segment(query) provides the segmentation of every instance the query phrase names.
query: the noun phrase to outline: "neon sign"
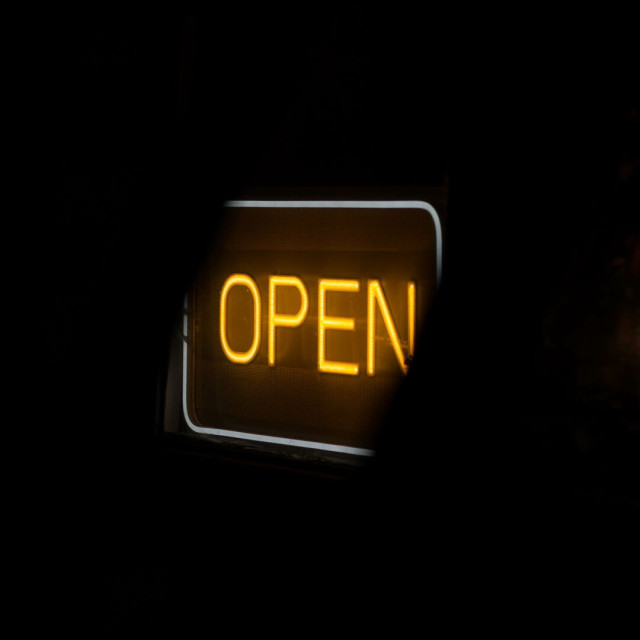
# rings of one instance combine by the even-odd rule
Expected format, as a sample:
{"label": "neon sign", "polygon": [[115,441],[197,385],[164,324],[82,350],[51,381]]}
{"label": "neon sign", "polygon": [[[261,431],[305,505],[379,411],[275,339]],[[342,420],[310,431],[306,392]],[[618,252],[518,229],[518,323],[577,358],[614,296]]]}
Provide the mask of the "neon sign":
{"label": "neon sign", "polygon": [[375,201],[302,201],[246,200],[225,203],[225,219],[187,297],[183,329],[182,384],[182,409],[186,432],[247,442],[361,456],[373,455],[378,423],[410,369],[418,338],[440,278],[442,257],[441,221],[433,206],[421,200]]}
{"label": "neon sign", "polygon": [[[220,296],[220,306],[219,325],[221,346],[226,357],[233,363],[249,364],[256,356],[261,342],[261,323],[260,318],[261,298],[258,286],[251,276],[244,274],[232,274],[225,280]],[[366,330],[367,350],[366,371],[369,376],[375,376],[376,332],[376,308],[380,311],[390,341],[402,372],[406,374],[408,370],[408,362],[413,355],[415,336],[415,282],[407,283],[408,319],[408,350],[404,353],[395,323],[379,280],[369,280],[367,286],[367,313]],[[307,317],[309,306],[308,289],[299,277],[269,275],[268,317],[268,365],[274,367],[276,363],[276,327],[295,328],[301,326]],[[331,330],[354,331],[356,319],[326,315],[326,299],[328,291],[360,292],[359,280],[321,278],[318,282],[318,352],[317,369],[322,372],[349,375],[359,375],[359,365],[355,363],[328,361],[326,357],[326,331]],[[250,349],[239,353],[230,346],[227,331],[229,313],[228,298],[230,290],[236,286],[245,286],[250,291],[253,307],[252,339]],[[277,288],[283,286],[294,286],[300,294],[301,305],[295,314],[276,313]]]}

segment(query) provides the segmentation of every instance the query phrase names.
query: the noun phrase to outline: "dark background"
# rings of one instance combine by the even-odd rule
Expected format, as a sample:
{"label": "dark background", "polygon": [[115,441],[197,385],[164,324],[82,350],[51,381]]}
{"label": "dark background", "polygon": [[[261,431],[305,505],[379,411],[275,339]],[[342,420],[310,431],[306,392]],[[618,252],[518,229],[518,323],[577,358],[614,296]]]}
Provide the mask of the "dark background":
{"label": "dark background", "polygon": [[[634,567],[640,497],[638,480],[639,338],[638,89],[626,16],[448,12],[428,4],[423,11],[377,10],[355,4],[334,9],[208,9],[195,5],[152,11],[104,10],[35,12],[18,27],[17,68],[21,84],[19,213],[26,247],[16,267],[29,325],[22,365],[18,461],[27,494],[18,500],[22,603],[38,601],[43,618],[102,637],[135,631],[264,627],[332,629],[339,611],[351,613],[342,630],[406,622],[482,607],[489,597],[520,604],[528,593],[559,593],[603,572],[625,572]],[[442,286],[408,381],[383,431],[379,456],[371,467],[348,479],[215,456],[192,456],[160,446],[155,437],[158,396],[170,332],[222,202],[245,187],[447,187],[449,195]]]}

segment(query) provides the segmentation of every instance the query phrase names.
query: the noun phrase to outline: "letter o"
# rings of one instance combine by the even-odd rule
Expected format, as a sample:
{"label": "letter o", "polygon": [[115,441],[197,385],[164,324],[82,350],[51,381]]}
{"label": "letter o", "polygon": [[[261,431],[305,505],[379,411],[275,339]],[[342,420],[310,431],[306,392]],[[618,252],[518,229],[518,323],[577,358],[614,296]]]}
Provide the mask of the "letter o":
{"label": "letter o", "polygon": [[[226,280],[221,291],[220,302],[220,319],[219,324],[221,345],[224,353],[231,362],[244,364],[252,361],[257,354],[260,345],[261,337],[261,307],[260,294],[257,286],[255,282],[249,275],[243,274],[232,274]],[[252,294],[254,306],[254,329],[253,340],[250,348],[245,352],[238,352],[233,350],[228,343],[226,332],[226,315],[227,299],[230,289],[238,285],[243,285],[247,287]]]}

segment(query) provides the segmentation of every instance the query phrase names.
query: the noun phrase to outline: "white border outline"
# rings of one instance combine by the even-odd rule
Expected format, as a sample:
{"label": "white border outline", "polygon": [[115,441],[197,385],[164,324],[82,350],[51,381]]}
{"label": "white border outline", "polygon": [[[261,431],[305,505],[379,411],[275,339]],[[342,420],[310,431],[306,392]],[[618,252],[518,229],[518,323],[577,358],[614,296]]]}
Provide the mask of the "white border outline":
{"label": "white border outline", "polygon": [[[441,225],[438,215],[433,206],[423,201],[414,200],[402,201],[279,201],[260,200],[234,200],[223,203],[225,207],[264,208],[358,208],[381,209],[423,209],[429,213],[433,221],[436,234],[436,274],[437,284],[440,285],[442,266],[442,248]],[[187,307],[187,300],[185,296],[185,310],[183,320],[183,369],[182,402],[183,414],[188,427],[197,433],[306,448],[364,456],[375,456],[375,450],[333,444],[262,435],[195,425],[190,419],[187,409],[188,320]]]}

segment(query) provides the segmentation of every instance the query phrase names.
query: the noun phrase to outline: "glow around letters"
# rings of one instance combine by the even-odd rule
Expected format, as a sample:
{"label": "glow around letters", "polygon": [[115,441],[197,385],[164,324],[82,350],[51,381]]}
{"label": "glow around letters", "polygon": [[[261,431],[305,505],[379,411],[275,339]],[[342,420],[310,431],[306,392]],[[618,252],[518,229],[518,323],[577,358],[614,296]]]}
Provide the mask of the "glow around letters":
{"label": "glow around letters", "polygon": [[[226,357],[233,363],[248,364],[257,356],[261,341],[261,298],[259,289],[252,277],[246,274],[231,274],[225,281],[220,294],[220,311],[219,330],[221,347]],[[405,375],[408,371],[408,361],[413,356],[415,339],[416,283],[407,282],[408,352],[403,351],[397,328],[387,301],[380,280],[370,279],[367,283],[367,342],[366,371],[368,376],[374,376],[376,371],[376,308],[380,311],[386,332],[401,370]],[[307,318],[309,307],[309,297],[307,287],[301,279],[295,276],[271,275],[269,279],[268,306],[268,366],[276,366],[276,327],[295,329],[301,326]],[[326,315],[326,292],[360,292],[360,281],[351,279],[320,279],[318,283],[318,314],[317,369],[321,372],[353,376],[360,374],[358,363],[326,360],[326,332],[331,331],[355,331],[355,318]],[[228,313],[227,302],[230,290],[236,286],[245,286],[253,298],[253,336],[250,348],[243,352],[236,351],[230,346],[227,336]],[[275,306],[280,287],[294,287],[300,293],[300,308],[293,314],[278,313]]]}

